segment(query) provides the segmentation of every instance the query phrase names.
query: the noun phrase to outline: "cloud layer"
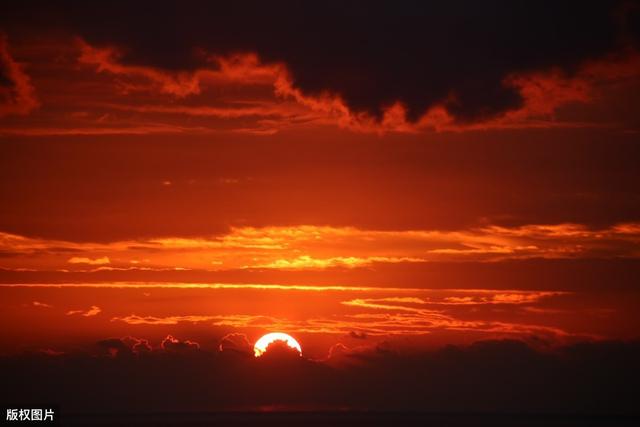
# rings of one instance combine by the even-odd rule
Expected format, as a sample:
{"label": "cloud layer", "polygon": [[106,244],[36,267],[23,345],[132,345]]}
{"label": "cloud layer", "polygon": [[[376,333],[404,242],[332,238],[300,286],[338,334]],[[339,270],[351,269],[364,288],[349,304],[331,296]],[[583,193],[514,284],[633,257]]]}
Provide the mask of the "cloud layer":
{"label": "cloud layer", "polygon": [[[397,231],[363,230],[354,227],[300,226],[295,227],[233,228],[225,235],[194,238],[168,237],[116,242],[104,244],[70,242],[31,238],[0,232],[0,250],[7,254],[0,266],[7,268],[53,270],[73,268],[74,271],[143,270],[232,270],[236,269],[319,270],[334,268],[360,268],[378,264],[406,264],[439,261],[485,262],[535,258],[552,259],[581,258],[639,258],[640,226],[636,223],[625,223],[602,229],[592,229],[576,224],[531,225],[516,227],[492,226],[459,231],[415,230]],[[68,259],[70,253],[76,254]]]}
{"label": "cloud layer", "polygon": [[[85,5],[61,8],[14,6],[5,17],[7,28],[17,33],[39,30],[78,37],[79,63],[93,66],[98,73],[117,76],[117,85],[127,94],[153,92],[183,100],[222,87],[265,85],[295,104],[251,105],[247,108],[188,105],[120,105],[127,110],[226,117],[262,116],[262,120],[234,131],[265,135],[307,121],[331,122],[355,130],[381,132],[389,131],[412,132],[422,129],[453,130],[530,128],[593,125],[575,119],[570,124],[555,121],[555,111],[566,105],[592,102],[600,86],[638,76],[637,41],[637,11],[632,2],[618,1],[556,6],[550,15],[545,4],[511,3],[466,4],[450,3],[426,5],[408,2],[401,7],[355,3],[324,2],[322,7],[286,2],[266,6],[253,3],[211,6],[196,1],[187,7],[174,3],[156,12],[154,21],[139,21],[152,5],[143,2],[135,5]],[[153,132],[153,125],[127,128],[102,128],[102,132]],[[155,131],[180,132],[185,130],[174,124]],[[4,130],[28,134],[28,128]],[[49,129],[50,135],[65,129]],[[310,110],[302,115],[299,106]]]}

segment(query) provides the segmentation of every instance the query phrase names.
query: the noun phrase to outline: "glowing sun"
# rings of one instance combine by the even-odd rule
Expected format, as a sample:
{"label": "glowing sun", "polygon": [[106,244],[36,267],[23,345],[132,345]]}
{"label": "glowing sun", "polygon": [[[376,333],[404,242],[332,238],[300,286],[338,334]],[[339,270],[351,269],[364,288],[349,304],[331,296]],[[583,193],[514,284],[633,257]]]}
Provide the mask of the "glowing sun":
{"label": "glowing sun", "polygon": [[274,333],[269,333],[263,336],[257,340],[254,346],[254,353],[256,358],[262,355],[270,344],[275,341],[281,341],[285,342],[287,346],[291,348],[296,350],[302,356],[301,346],[294,338],[287,334],[279,332],[272,332]]}

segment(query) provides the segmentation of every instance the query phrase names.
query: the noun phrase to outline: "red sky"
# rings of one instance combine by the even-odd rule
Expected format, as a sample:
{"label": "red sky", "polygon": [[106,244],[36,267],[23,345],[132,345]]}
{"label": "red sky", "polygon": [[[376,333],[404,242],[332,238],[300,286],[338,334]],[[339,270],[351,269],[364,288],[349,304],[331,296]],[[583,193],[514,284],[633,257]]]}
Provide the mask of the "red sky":
{"label": "red sky", "polygon": [[[324,44],[305,33],[299,43],[279,45],[279,29],[269,36],[202,36],[194,13],[194,29],[176,33],[174,42],[154,24],[131,26],[129,15],[116,19],[106,8],[80,11],[40,25],[47,11],[12,9],[0,28],[0,316],[5,327],[0,335],[0,354],[45,351],[53,355],[95,350],[95,342],[112,337],[162,352],[167,335],[215,352],[227,336],[244,336],[249,344],[275,329],[296,336],[309,360],[329,361],[333,351],[358,353],[382,345],[407,353],[491,339],[517,339],[540,351],[578,343],[637,339],[640,260],[639,130],[640,60],[627,8],[614,9],[613,29],[573,38],[583,21],[556,23],[562,36],[552,44],[543,36],[498,42],[482,29],[477,48],[494,56],[478,58],[453,36],[473,37],[475,27],[449,30],[450,51],[415,31],[410,41],[366,39],[381,44],[379,52],[343,38],[354,34],[339,26]],[[116,27],[91,27],[100,12]],[[592,28],[599,14],[585,11],[585,26]]]}

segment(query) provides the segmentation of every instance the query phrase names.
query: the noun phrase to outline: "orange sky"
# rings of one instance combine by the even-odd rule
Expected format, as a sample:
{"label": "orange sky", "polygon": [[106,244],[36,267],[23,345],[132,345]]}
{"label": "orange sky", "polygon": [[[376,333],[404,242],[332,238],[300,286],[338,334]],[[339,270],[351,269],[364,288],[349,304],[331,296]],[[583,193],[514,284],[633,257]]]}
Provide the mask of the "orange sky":
{"label": "orange sky", "polygon": [[0,334],[0,351],[7,353],[38,349],[67,351],[108,336],[144,338],[157,348],[168,334],[214,349],[226,334],[243,333],[251,340],[275,328],[295,335],[312,358],[324,358],[336,343],[353,348],[387,340],[406,349],[513,336],[542,347],[584,340],[636,337],[640,319],[635,312],[640,252],[640,198],[638,192],[638,90],[640,86],[640,57],[632,45],[580,59],[570,72],[558,65],[509,71],[499,83],[521,97],[519,105],[468,120],[458,117],[456,91],[432,103],[416,119],[401,96],[381,106],[380,115],[356,108],[350,97],[336,89],[307,90],[295,66],[285,60],[265,59],[259,50],[216,51],[193,45],[199,66],[175,69],[132,59],[132,50],[118,41],[93,41],[73,29],[38,31],[9,26],[0,39],[0,192],[3,201],[0,213],[0,310],[3,323],[14,325]]}

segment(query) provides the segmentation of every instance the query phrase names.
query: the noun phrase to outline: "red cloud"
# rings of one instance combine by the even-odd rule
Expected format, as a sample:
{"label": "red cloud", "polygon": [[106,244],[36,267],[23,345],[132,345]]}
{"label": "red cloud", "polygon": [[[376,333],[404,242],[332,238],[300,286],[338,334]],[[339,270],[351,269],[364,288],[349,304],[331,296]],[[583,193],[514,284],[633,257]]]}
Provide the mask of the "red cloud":
{"label": "red cloud", "polygon": [[[125,48],[112,46],[96,46],[78,38],[79,63],[92,68],[99,73],[111,75],[116,92],[155,94],[141,103],[133,97],[117,103],[92,95],[92,103],[115,117],[125,114],[144,115],[145,121],[129,122],[118,120],[104,122],[76,115],[72,124],[68,117],[38,126],[11,126],[0,130],[1,134],[27,136],[74,135],[164,134],[173,133],[197,134],[224,131],[257,135],[271,135],[285,129],[312,124],[338,126],[355,132],[384,134],[390,132],[411,133],[430,132],[459,132],[483,130],[600,126],[609,126],[605,119],[565,117],[558,113],[566,106],[576,104],[597,106],[607,102],[601,95],[609,90],[611,83],[636,81],[640,75],[640,56],[633,50],[617,56],[611,55],[584,63],[572,74],[553,68],[506,75],[502,83],[507,88],[515,90],[522,100],[521,105],[487,118],[466,122],[459,122],[454,113],[459,101],[455,91],[431,105],[417,121],[409,117],[409,107],[400,98],[388,103],[379,118],[351,108],[339,91],[307,92],[299,88],[288,64],[281,62],[266,62],[253,51],[224,56],[202,52],[202,66],[188,71],[171,70],[145,65],[134,65],[124,60]],[[1,60],[10,87],[0,87],[5,100],[0,107],[0,114],[25,114],[39,106],[29,78],[7,52],[6,39],[2,39]],[[214,101],[206,96],[228,88],[244,91],[240,99]],[[184,126],[182,116],[194,117],[195,126]],[[72,70],[77,73],[87,67]]]}
{"label": "red cloud", "polygon": [[202,93],[204,84],[239,82],[246,84],[270,84],[281,72],[281,65],[267,65],[260,63],[256,54],[238,54],[225,57],[211,56],[208,61],[215,64],[213,68],[200,68],[190,72],[186,71],[178,71],[174,72],[161,70],[157,68],[145,66],[128,65],[121,62],[123,51],[115,46],[95,47],[81,39],[77,39],[81,54],[78,60],[81,64],[96,66],[97,72],[105,72],[129,78],[128,82],[124,83],[124,87],[131,90],[155,90],[181,98]]}
{"label": "red cloud", "polygon": [[[255,52],[228,56],[209,56],[210,68],[199,68],[190,72],[167,71],[147,66],[126,65],[120,62],[121,51],[113,47],[93,47],[80,39],[81,55],[79,59],[81,63],[95,65],[99,72],[107,72],[132,79],[126,85],[127,90],[155,90],[181,98],[200,94],[208,85],[238,83],[246,85],[259,84],[273,86],[274,96],[293,100],[311,114],[315,115],[316,122],[332,123],[354,131],[382,133],[389,132],[419,132],[428,129],[439,131],[461,131],[495,129],[584,126],[584,123],[556,120],[555,114],[558,108],[568,104],[594,102],[596,89],[604,82],[640,77],[640,55],[634,52],[618,57],[607,57],[584,63],[572,77],[559,69],[534,72],[509,74],[503,81],[504,86],[515,88],[524,102],[519,108],[506,111],[497,117],[468,123],[458,123],[449,108],[456,104],[457,98],[455,93],[428,109],[418,121],[414,123],[407,119],[407,109],[400,99],[384,108],[380,120],[366,113],[353,111],[339,93],[327,91],[312,95],[305,93],[294,85],[294,79],[286,65],[281,63],[263,63]],[[130,107],[138,111],[207,115],[228,118],[256,115],[285,115],[290,111],[277,105],[274,98],[274,105],[236,109],[223,109],[210,107],[162,106],[142,106]],[[271,134],[275,129],[273,128],[247,129],[253,133]],[[278,127],[280,123],[274,122],[272,126]]]}
{"label": "red cloud", "polygon": [[31,83],[29,76],[23,70],[22,65],[16,62],[9,52],[7,37],[0,33],[0,78],[6,79],[6,83],[0,80],[0,117],[11,114],[24,115],[39,107],[40,104],[36,97],[34,88]]}
{"label": "red cloud", "polygon": [[101,311],[102,311],[100,307],[93,305],[87,310],[86,311],[82,310],[71,310],[67,311],[66,315],[73,315],[77,314],[81,315],[85,317],[90,317],[98,315]]}
{"label": "red cloud", "polygon": [[455,93],[439,106],[433,107],[419,120],[417,128],[431,128],[437,131],[455,131],[507,129],[598,126],[598,123],[557,120],[556,113],[561,107],[573,104],[587,104],[600,102],[599,96],[606,84],[640,79],[640,54],[632,50],[623,55],[610,56],[583,63],[572,76],[557,68],[543,71],[511,74],[504,79],[503,84],[516,89],[523,100],[521,108],[510,110],[497,117],[483,121],[465,124],[457,123],[446,107],[456,103]]}
{"label": "red cloud", "polygon": [[150,82],[162,92],[174,95],[178,97],[184,97],[188,95],[200,93],[200,80],[196,74],[183,72],[171,73],[158,70],[150,67],[122,65],[119,61],[122,55],[121,51],[114,47],[97,48],[92,46],[78,38],[77,42],[80,48],[81,54],[79,58],[79,62],[84,64],[95,65],[98,72],[107,72],[120,75],[124,75]]}

